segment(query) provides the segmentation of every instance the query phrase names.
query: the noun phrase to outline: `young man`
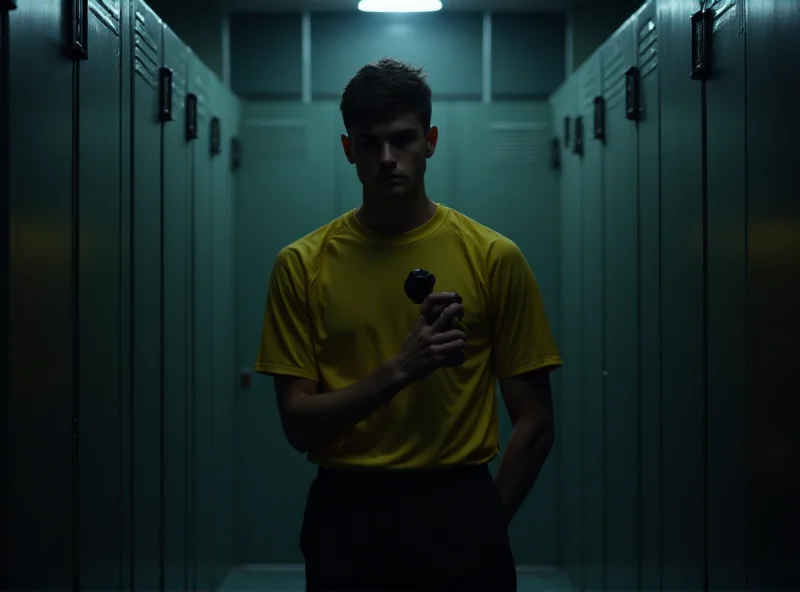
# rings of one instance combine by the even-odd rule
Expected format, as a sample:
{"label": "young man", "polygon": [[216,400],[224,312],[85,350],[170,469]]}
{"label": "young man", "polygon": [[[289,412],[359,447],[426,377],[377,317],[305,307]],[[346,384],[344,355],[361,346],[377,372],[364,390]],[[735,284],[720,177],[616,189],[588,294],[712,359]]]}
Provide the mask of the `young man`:
{"label": "young man", "polygon": [[[300,538],[308,590],[482,590],[496,592],[516,589],[516,572],[506,528],[534,483],[554,440],[554,423],[548,372],[561,364],[534,275],[515,243],[452,209],[431,201],[425,191],[426,161],[434,155],[439,131],[431,125],[431,92],[420,70],[387,58],[360,70],[342,93],[341,109],[347,134],[341,137],[345,156],[354,167],[363,186],[363,205],[282,249],[276,259],[269,286],[261,345],[255,370],[273,376],[284,430],[291,445],[320,467],[309,491]],[[494,480],[486,465],[499,451],[495,386],[497,379],[514,428]],[[435,290],[418,306],[403,289],[410,272],[421,268],[435,275]]]}

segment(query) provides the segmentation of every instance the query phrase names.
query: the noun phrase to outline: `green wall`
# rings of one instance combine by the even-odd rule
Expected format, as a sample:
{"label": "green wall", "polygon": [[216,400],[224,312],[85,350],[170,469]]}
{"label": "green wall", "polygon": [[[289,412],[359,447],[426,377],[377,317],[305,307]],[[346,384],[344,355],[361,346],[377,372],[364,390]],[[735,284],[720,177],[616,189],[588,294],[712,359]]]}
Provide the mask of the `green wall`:
{"label": "green wall", "polygon": [[[242,367],[252,366],[258,348],[267,284],[273,259],[280,248],[361,203],[361,190],[356,174],[341,152],[339,136],[343,128],[336,103],[323,101],[307,104],[272,102],[245,103],[242,121],[242,137],[247,159],[239,180],[236,216],[238,361]],[[440,147],[430,163],[427,181],[430,196],[463,212],[509,236],[521,246],[536,272],[554,327],[558,330],[558,244],[559,212],[556,177],[549,167],[547,145],[551,134],[549,106],[542,102],[479,104],[481,103],[436,101],[433,120],[441,129]],[[239,437],[239,530],[237,558],[241,563],[290,563],[301,561],[297,540],[307,491],[314,474],[313,466],[289,447],[281,430],[271,379],[257,376],[252,388],[240,394],[237,430]],[[519,564],[552,564],[556,563],[555,478],[557,452],[553,453],[535,488],[512,527],[513,545]],[[505,442],[511,427],[502,413],[502,437]]]}
{"label": "green wall", "polygon": [[[62,25],[73,17],[68,3],[44,0],[2,14],[3,172],[1,180],[4,299],[2,394],[2,590],[210,590],[217,587],[234,561],[234,436],[233,208],[235,189],[229,146],[239,122],[239,101],[143,1],[98,0],[87,15],[88,60],[72,59]],[[198,97],[198,138],[187,139],[185,101],[188,92]],[[211,117],[221,121],[221,154],[210,153]],[[172,119],[163,119],[161,96],[172,93]],[[160,67],[172,71],[172,87],[160,86]]]}

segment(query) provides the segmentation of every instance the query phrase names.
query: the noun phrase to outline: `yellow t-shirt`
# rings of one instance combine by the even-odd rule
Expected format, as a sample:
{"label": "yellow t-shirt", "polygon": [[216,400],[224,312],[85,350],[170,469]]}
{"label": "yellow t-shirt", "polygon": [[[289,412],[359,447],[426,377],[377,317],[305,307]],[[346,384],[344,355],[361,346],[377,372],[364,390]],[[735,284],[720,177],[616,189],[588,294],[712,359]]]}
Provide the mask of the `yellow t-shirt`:
{"label": "yellow t-shirt", "polygon": [[438,205],[435,215],[423,225],[405,234],[385,236],[373,232],[361,225],[352,211],[280,250],[270,280],[261,344],[255,368],[260,373],[290,375],[318,381],[320,392],[335,391],[351,385],[400,352],[404,340],[418,320],[419,308],[404,293],[404,283],[410,271],[420,267],[436,275],[435,291],[456,292],[462,296],[465,312],[462,326],[468,336],[464,366],[438,369],[430,377],[410,386],[342,436],[307,458],[321,466],[395,469],[430,468],[459,464],[479,464],[491,460],[499,450],[495,383],[500,379],[540,368],[560,366],[562,362],[553,339],[536,280],[523,254],[511,240],[446,206]]}

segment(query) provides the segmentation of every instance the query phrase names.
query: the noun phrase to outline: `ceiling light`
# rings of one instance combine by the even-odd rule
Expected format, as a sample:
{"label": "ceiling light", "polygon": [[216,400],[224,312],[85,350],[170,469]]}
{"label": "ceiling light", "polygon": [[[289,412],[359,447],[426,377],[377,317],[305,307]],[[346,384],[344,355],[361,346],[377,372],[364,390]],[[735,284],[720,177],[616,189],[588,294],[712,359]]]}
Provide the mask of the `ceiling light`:
{"label": "ceiling light", "polygon": [[432,12],[441,10],[442,6],[441,0],[359,0],[358,9],[365,12],[392,12],[399,13],[422,12]]}

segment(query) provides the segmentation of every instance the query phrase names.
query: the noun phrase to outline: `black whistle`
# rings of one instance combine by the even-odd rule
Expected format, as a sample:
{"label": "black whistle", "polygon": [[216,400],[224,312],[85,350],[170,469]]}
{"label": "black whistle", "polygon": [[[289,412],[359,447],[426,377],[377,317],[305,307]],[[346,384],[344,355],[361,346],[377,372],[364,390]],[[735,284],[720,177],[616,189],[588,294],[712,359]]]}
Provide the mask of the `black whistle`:
{"label": "black whistle", "polygon": [[[404,284],[404,289],[406,294],[412,302],[418,305],[422,304],[427,297],[432,293],[436,280],[435,275],[423,269],[419,268],[411,271],[408,276]],[[465,355],[462,351],[448,356],[443,366],[449,367],[462,365],[465,361]]]}
{"label": "black whistle", "polygon": [[425,299],[432,293],[436,280],[435,276],[431,273],[423,269],[415,269],[410,272],[405,282],[404,287],[405,292],[409,299],[416,304],[422,304]]}

